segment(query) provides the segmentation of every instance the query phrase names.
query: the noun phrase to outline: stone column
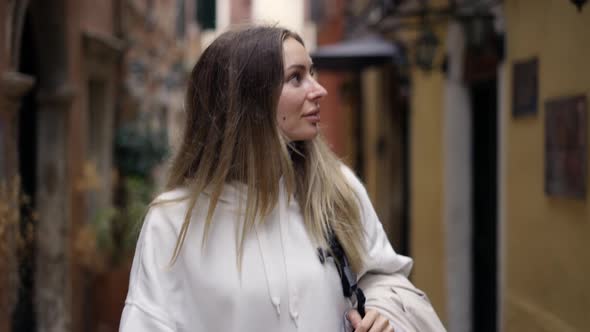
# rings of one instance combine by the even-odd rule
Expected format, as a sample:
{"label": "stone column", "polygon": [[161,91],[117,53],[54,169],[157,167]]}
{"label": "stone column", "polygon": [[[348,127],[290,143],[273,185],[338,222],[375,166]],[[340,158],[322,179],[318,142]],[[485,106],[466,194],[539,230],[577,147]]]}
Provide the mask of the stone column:
{"label": "stone column", "polygon": [[21,102],[21,98],[28,92],[33,85],[34,81],[34,77],[17,72],[10,71],[2,74],[0,78],[0,116],[1,121],[0,123],[2,136],[0,138],[3,145],[0,149],[4,151],[0,156],[1,165],[0,166],[0,173],[3,179],[14,176],[18,173],[18,144],[17,140],[18,134],[18,113]]}
{"label": "stone column", "polygon": [[0,331],[9,331],[12,312],[16,303],[19,285],[17,242],[20,220],[20,180],[18,176],[18,114],[22,98],[30,89],[35,81],[32,77],[16,72],[5,72],[0,77]]}
{"label": "stone column", "polygon": [[71,320],[69,307],[70,289],[68,280],[70,267],[69,246],[69,198],[67,173],[68,119],[70,106],[74,95],[72,89],[63,85],[56,90],[49,92],[41,91],[38,97],[38,124],[37,179],[38,187],[36,195],[37,201],[37,210],[39,217],[36,228],[36,240],[37,252],[36,256],[35,301],[37,313],[37,324],[39,332],[57,332],[70,331],[70,324]]}
{"label": "stone column", "polygon": [[473,188],[472,179],[472,109],[469,89],[463,78],[464,72],[466,36],[463,28],[459,22],[450,22],[447,29],[446,44],[446,53],[448,57],[448,70],[444,88],[444,110],[443,114],[444,136],[444,187],[443,216],[445,230],[444,236],[447,253],[445,260],[446,268],[447,306],[447,327],[449,331],[468,332],[472,330],[473,311],[472,306],[473,291],[472,264],[473,259],[472,238],[472,192]]}

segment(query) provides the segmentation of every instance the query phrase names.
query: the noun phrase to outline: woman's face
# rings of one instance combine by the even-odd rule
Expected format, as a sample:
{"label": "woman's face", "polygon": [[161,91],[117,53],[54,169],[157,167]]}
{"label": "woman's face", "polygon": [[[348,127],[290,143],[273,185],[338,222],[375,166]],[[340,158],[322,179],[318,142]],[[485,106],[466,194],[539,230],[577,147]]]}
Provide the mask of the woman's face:
{"label": "woman's face", "polygon": [[281,94],[279,98],[277,112],[277,121],[279,128],[286,137],[291,141],[299,141],[312,139],[318,135],[320,118],[320,107],[319,103],[322,98],[327,95],[327,91],[315,80],[311,59],[308,53],[301,43],[292,38],[288,38],[283,42],[284,66],[284,81]]}

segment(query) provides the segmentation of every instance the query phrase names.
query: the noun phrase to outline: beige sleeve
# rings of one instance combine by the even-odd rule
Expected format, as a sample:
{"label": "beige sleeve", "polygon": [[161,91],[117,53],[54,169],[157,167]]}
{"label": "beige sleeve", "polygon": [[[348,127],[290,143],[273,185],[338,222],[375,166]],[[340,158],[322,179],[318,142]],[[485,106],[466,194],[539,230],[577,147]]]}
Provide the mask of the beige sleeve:
{"label": "beige sleeve", "polygon": [[343,172],[356,192],[359,199],[361,210],[361,216],[365,233],[365,245],[367,250],[363,268],[359,273],[359,286],[364,291],[366,298],[366,305],[368,309],[373,308],[388,317],[396,332],[433,332],[446,331],[424,292],[416,288],[407,278],[410,273],[413,263],[412,259],[396,253],[386,235],[364,187],[351,170],[343,166]]}
{"label": "beige sleeve", "polygon": [[368,310],[372,308],[377,310],[389,319],[396,332],[432,332],[447,331],[444,327],[433,308],[425,293],[415,287],[404,275],[398,274],[389,275],[366,273],[359,281],[359,285],[364,291],[367,299],[366,306]]}

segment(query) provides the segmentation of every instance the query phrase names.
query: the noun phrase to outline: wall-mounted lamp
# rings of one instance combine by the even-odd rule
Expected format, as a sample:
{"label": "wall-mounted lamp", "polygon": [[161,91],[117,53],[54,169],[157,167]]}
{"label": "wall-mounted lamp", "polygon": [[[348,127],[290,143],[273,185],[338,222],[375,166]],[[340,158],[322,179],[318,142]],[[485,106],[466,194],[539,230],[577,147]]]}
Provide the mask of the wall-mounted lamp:
{"label": "wall-mounted lamp", "polygon": [[579,12],[581,12],[584,5],[586,4],[587,0],[571,0],[572,3],[577,6]]}
{"label": "wall-mounted lamp", "polygon": [[425,71],[429,71],[433,69],[434,60],[436,55],[437,48],[440,42],[431,28],[427,27],[421,33],[416,42],[415,53],[415,64]]}

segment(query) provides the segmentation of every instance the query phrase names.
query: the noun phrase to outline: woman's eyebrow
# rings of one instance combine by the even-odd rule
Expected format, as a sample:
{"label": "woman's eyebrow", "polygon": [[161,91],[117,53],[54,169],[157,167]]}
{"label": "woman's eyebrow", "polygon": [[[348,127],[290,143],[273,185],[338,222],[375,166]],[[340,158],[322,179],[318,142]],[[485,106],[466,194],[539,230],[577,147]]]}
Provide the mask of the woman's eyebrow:
{"label": "woman's eyebrow", "polygon": [[293,68],[299,69],[306,70],[307,67],[305,65],[301,64],[295,64],[291,65],[286,69],[289,70]]}
{"label": "woman's eyebrow", "polygon": [[[306,65],[300,64],[292,64],[286,69],[289,70],[293,68],[294,68],[302,70],[307,70],[308,67]],[[312,70],[316,69],[315,68],[314,64],[312,63],[309,64],[309,69]]]}

